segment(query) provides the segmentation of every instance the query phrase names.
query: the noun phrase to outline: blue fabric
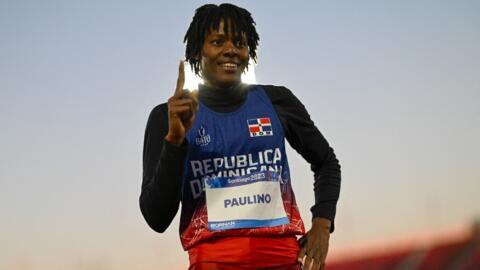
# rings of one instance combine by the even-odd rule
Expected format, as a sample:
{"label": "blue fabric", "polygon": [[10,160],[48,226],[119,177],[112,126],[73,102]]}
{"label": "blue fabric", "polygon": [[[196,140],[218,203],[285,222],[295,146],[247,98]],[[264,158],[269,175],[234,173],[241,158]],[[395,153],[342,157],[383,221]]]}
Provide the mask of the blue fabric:
{"label": "blue fabric", "polygon": [[[284,132],[281,123],[271,102],[261,86],[257,86],[250,90],[244,103],[240,108],[233,112],[227,113],[219,113],[210,109],[200,102],[195,121],[193,125],[189,130],[186,137],[189,145],[185,164],[182,201],[182,223],[189,222],[197,216],[196,210],[205,205],[204,176],[226,178],[233,178],[262,171],[276,171],[271,173],[281,182],[282,191],[290,185],[284,185],[290,180],[289,171],[285,148]],[[265,224],[269,226],[272,224],[277,225],[278,221]],[[249,221],[244,221],[248,225],[256,225]],[[212,183],[214,187],[222,183]]]}

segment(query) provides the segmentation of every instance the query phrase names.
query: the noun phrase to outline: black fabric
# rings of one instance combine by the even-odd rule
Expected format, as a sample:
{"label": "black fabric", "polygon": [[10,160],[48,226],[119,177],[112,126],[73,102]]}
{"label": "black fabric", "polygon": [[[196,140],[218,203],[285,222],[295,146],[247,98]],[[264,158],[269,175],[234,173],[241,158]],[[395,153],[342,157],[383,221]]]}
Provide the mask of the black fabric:
{"label": "black fabric", "polygon": [[[143,215],[150,227],[157,232],[164,232],[177,213],[181,199],[183,165],[186,157],[187,141],[185,140],[181,146],[172,145],[164,139],[168,131],[168,105],[164,103],[155,107],[150,113],[145,132],[143,154],[143,179],[140,200],[140,207]],[[329,144],[314,124],[304,106],[289,89],[280,86],[262,85],[271,101],[281,121],[288,143],[309,163],[314,175],[314,185],[315,203],[311,208],[312,216],[330,219],[332,223],[330,232],[334,232],[334,221],[340,189],[341,177],[340,164]],[[239,108],[245,100],[248,92],[254,85],[241,85],[228,89],[214,89],[200,84],[199,91],[199,100],[214,111],[221,112],[232,112]]]}

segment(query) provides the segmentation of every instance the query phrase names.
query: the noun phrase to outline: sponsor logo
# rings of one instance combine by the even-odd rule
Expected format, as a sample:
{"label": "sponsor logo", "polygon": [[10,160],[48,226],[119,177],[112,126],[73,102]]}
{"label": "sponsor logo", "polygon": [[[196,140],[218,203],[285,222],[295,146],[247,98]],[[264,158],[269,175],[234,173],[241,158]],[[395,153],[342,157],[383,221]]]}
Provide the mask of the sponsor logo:
{"label": "sponsor logo", "polygon": [[227,226],[230,227],[235,226],[236,221],[227,221],[223,222],[215,223],[210,224],[210,226],[212,229],[219,228]]}
{"label": "sponsor logo", "polygon": [[211,136],[208,134],[203,126],[200,126],[200,127],[197,132],[197,137],[196,135],[195,141],[197,146],[204,146],[208,145],[211,141]]}

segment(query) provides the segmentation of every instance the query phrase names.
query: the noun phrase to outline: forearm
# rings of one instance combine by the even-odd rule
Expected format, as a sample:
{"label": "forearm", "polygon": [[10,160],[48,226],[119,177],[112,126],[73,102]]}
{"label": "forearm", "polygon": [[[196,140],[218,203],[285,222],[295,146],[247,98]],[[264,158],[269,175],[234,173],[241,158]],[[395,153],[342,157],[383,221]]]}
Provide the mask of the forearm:
{"label": "forearm", "polygon": [[182,179],[182,174],[186,151],[186,146],[176,146],[166,141],[163,141],[159,159],[152,173],[143,175],[148,179],[144,179],[144,183],[140,197],[140,208],[145,219],[151,228],[158,232],[164,232],[175,216],[178,210],[181,197]]}
{"label": "forearm", "polygon": [[341,175],[340,164],[336,158],[332,148],[329,148],[329,151],[323,163],[319,165],[312,164],[311,167],[314,174],[314,185],[315,203],[311,210],[313,218],[321,217],[332,221],[331,232],[334,230],[334,220],[336,213],[336,205],[339,197],[341,180]]}

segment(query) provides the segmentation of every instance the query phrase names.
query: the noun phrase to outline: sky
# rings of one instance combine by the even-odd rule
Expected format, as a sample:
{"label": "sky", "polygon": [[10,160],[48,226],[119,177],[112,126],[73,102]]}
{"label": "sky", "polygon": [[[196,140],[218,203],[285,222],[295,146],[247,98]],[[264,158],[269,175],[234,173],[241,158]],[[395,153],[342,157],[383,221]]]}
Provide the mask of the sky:
{"label": "sky", "polygon": [[[77,270],[186,269],[189,260],[178,240],[178,215],[165,233],[159,234],[150,229],[141,215],[138,203],[141,185],[143,136],[148,116],[153,107],[166,101],[173,93],[177,76],[177,66],[184,53],[183,37],[196,8],[208,2],[196,1],[46,1],[0,0],[0,269],[22,270],[67,269]],[[330,254],[350,245],[440,229],[471,222],[480,216],[479,192],[480,188],[480,37],[480,2],[463,0],[455,1],[352,1],[345,1],[239,1],[232,2],[249,10],[255,19],[260,37],[259,60],[255,70],[258,84],[285,85],[303,102],[316,125],[334,149],[342,168],[342,189],[337,207],[336,228],[330,239]],[[288,148],[292,182],[302,216],[309,229],[311,216],[309,209],[313,202],[313,175],[307,162],[293,150]]]}

